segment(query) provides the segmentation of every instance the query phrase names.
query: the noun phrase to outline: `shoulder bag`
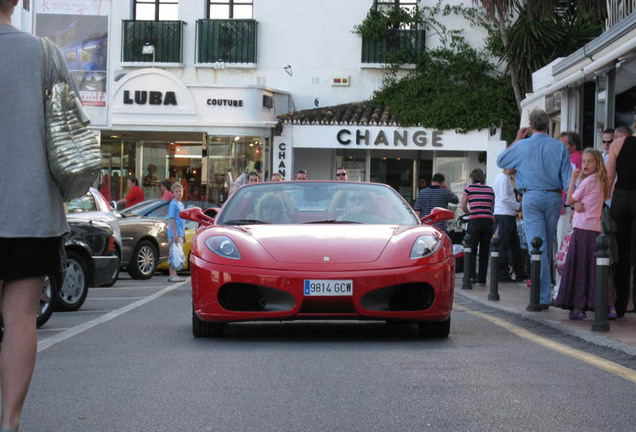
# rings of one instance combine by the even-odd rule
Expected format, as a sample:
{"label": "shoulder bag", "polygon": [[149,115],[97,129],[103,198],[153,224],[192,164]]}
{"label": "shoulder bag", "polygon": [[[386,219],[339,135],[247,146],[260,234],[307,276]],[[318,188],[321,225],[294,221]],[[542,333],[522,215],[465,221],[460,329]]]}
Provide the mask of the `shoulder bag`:
{"label": "shoulder bag", "polygon": [[48,76],[50,60],[54,62],[58,78],[57,82],[49,83],[46,78],[45,99],[45,113],[47,152],[50,171],[65,201],[78,197],[84,194],[95,181],[102,168],[103,163],[100,146],[94,134],[88,127],[90,121],[82,105],[78,95],[72,90],[67,81],[69,79],[62,71],[60,60],[56,49],[48,38],[42,38],[45,68],[45,76]]}

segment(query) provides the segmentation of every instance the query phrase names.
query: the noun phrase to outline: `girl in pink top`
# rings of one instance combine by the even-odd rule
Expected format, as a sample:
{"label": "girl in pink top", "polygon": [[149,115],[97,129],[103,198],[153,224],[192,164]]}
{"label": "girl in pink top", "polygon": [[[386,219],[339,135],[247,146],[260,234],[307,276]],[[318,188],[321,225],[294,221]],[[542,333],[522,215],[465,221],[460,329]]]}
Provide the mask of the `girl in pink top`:
{"label": "girl in pink top", "polygon": [[[587,149],[583,152],[581,169],[573,170],[569,185],[567,197],[567,203],[575,208],[572,224],[573,228],[570,244],[566,257],[563,273],[555,306],[570,310],[569,319],[574,320],[582,320],[586,318],[585,310],[594,310],[595,302],[595,265],[596,239],[600,232],[601,228],[600,220],[605,199],[609,197],[610,185],[601,152],[593,149]],[[613,291],[608,287],[609,320],[616,318]],[[578,178],[581,182],[574,190]]]}

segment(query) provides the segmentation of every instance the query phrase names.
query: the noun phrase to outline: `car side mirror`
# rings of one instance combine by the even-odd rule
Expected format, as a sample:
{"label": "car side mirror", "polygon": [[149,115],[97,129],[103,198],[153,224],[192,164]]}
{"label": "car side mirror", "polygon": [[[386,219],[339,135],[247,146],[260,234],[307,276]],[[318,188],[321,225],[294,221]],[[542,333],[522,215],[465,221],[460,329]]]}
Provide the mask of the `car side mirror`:
{"label": "car side mirror", "polygon": [[451,220],[455,218],[455,214],[453,211],[440,207],[436,207],[432,209],[431,213],[425,216],[420,219],[422,223],[429,224],[429,225],[438,222],[447,220]]}
{"label": "car side mirror", "polygon": [[189,208],[179,212],[180,218],[193,221],[205,226],[209,226],[214,224],[214,218],[207,215],[198,207],[192,207],[194,208]]}
{"label": "car side mirror", "polygon": [[117,211],[118,209],[117,203],[116,201],[112,201],[110,202],[109,203],[109,204],[111,207],[113,211]]}

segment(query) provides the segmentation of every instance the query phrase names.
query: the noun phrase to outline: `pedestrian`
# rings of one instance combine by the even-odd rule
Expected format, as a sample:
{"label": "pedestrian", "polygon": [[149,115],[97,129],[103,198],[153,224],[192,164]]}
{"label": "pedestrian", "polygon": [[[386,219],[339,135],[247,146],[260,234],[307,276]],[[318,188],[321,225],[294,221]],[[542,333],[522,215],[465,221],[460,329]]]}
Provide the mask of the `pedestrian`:
{"label": "pedestrian", "polygon": [[610,211],[612,216],[616,222],[617,226],[618,259],[615,276],[616,300],[615,304],[618,318],[623,317],[627,309],[630,295],[630,284],[632,288],[632,296],[636,299],[636,283],[631,278],[633,266],[633,249],[636,244],[636,231],[632,228],[636,222],[636,171],[633,166],[633,162],[636,158],[636,137],[630,135],[617,138],[615,130],[615,138],[610,147],[610,152],[607,165],[608,177],[613,180],[616,176]]}
{"label": "pedestrian", "polygon": [[[37,336],[36,319],[46,275],[61,276],[64,263],[63,235],[70,231],[65,216],[62,196],[50,173],[46,149],[44,81],[57,82],[59,78],[53,61],[45,71],[43,47],[40,39],[11,26],[11,17],[19,0],[0,0],[0,51],[4,60],[0,61],[0,198],[0,273],[1,299],[0,308],[4,330],[0,355],[0,375],[2,407],[0,422],[1,432],[18,431],[23,406],[35,366],[37,350]],[[61,62],[61,70],[72,89],[77,91],[61,51],[54,47]]]}
{"label": "pedestrian", "polygon": [[[462,196],[461,205],[463,212],[469,214],[467,232],[470,237],[472,254],[470,262],[470,274],[471,280],[475,280],[476,284],[485,284],[487,275],[490,243],[494,230],[494,214],[493,216],[495,195],[493,189],[489,186],[485,184],[485,176],[483,172],[480,168],[476,168],[471,172],[470,177],[472,182],[466,187]],[[479,249],[479,264],[478,271],[476,274],[476,258]],[[491,275],[491,277],[497,277],[497,275]]]}
{"label": "pedestrian", "polygon": [[607,159],[609,155],[609,150],[610,146],[614,139],[614,129],[612,128],[608,128],[603,131],[602,137],[603,151],[603,155],[604,163],[607,163]]}
{"label": "pedestrian", "polygon": [[277,172],[273,173],[272,173],[270,182],[271,181],[274,182],[280,181],[282,181],[284,180],[282,174]]}
{"label": "pedestrian", "polygon": [[259,183],[260,181],[260,175],[255,171],[250,171],[248,174],[248,178],[247,183]]}
{"label": "pedestrian", "polygon": [[340,181],[348,181],[348,174],[345,168],[340,167],[336,169],[335,178],[336,176],[335,180]]}
{"label": "pedestrian", "polygon": [[161,200],[164,200],[169,202],[172,201],[173,197],[171,190],[171,182],[167,179],[163,179],[160,183],[160,189],[162,193],[160,197]]}
{"label": "pedestrian", "polygon": [[145,200],[144,192],[139,186],[138,180],[134,177],[127,178],[127,186],[129,191],[125,198],[116,201],[117,207],[124,205],[126,209]]}
{"label": "pedestrian", "polygon": [[[179,215],[180,211],[184,210],[184,206],[181,201],[183,192],[183,187],[178,183],[174,183],[172,187],[173,200],[169,203],[168,218],[169,216],[168,238],[170,245],[175,244],[182,247],[185,240],[184,222]],[[180,282],[185,280],[178,276],[177,269],[173,267],[172,262],[170,262],[169,275],[169,282]]]}
{"label": "pedestrian", "polygon": [[515,281],[525,280],[527,277],[522,263],[518,244],[519,240],[516,221],[517,214],[521,207],[517,199],[512,185],[511,176],[515,173],[514,169],[504,169],[496,178],[494,187],[495,201],[494,209],[495,229],[499,241],[498,282],[504,282],[511,281],[510,267],[512,267],[515,277]]}
{"label": "pedestrian", "polygon": [[[582,320],[586,318],[585,310],[594,310],[596,299],[595,289],[596,279],[596,239],[600,233],[601,227],[601,216],[605,199],[610,195],[610,184],[600,151],[593,149],[587,149],[583,152],[582,163],[582,169],[573,171],[569,184],[567,197],[569,205],[576,205],[573,217],[573,230],[563,269],[563,273],[555,306],[570,310],[569,320]],[[607,284],[609,309],[607,318],[612,319],[617,317],[613,293]],[[577,180],[581,183],[576,186]]]}
{"label": "pedestrian", "polygon": [[498,156],[497,165],[501,168],[516,169],[516,180],[517,186],[523,194],[522,204],[526,238],[529,250],[533,249],[531,242],[536,236],[542,240],[541,253],[540,302],[543,310],[548,309],[551,299],[552,283],[551,272],[552,250],[555,239],[556,229],[562,203],[562,191],[568,187],[572,170],[568,153],[563,143],[549,136],[548,131],[551,119],[544,110],[536,109],[529,114],[529,127],[523,127],[518,130],[516,140]]}
{"label": "pedestrian", "polygon": [[305,181],[308,179],[307,170],[303,169],[298,169],[295,174],[295,180],[300,181]]}
{"label": "pedestrian", "polygon": [[[437,173],[432,176],[431,185],[423,189],[419,192],[414,205],[415,212],[419,218],[426,216],[436,207],[448,208],[449,203],[458,204],[460,199],[454,193],[450,191],[448,187],[445,183],[445,176],[441,173]],[[433,223],[433,225],[444,232],[447,232],[447,225],[446,221]]]}

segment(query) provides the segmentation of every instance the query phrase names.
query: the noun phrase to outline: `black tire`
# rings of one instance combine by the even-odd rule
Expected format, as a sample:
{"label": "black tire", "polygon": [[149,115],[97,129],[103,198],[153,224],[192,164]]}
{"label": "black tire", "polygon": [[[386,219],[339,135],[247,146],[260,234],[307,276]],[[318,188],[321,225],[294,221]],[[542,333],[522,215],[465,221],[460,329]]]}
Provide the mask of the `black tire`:
{"label": "black tire", "polygon": [[52,275],[50,275],[45,277],[41,295],[40,296],[40,304],[37,317],[37,328],[39,328],[47,322],[53,313],[53,298],[57,293],[57,279]]}
{"label": "black tire", "polygon": [[67,253],[67,267],[64,275],[64,279],[57,293],[53,298],[54,311],[76,311],[84,304],[89,288],[89,274],[88,267],[84,258],[81,254],[70,249]]}
{"label": "black tire", "polygon": [[418,328],[418,336],[422,337],[437,338],[445,338],[449,336],[450,331],[451,319],[450,315],[445,321],[441,321],[423,322],[417,324]]}
{"label": "black tire", "polygon": [[156,269],[158,262],[158,253],[156,248],[149,240],[141,240],[136,246],[133,252],[128,268],[129,275],[134,279],[142,280],[151,278]]}
{"label": "black tire", "polygon": [[224,333],[225,328],[225,324],[221,323],[212,322],[208,322],[200,320],[193,311],[192,314],[192,322],[193,336],[197,338],[210,337],[222,337]]}
{"label": "black tire", "polygon": [[121,253],[119,249],[117,247],[116,252],[117,257],[118,255],[118,264],[115,271],[113,278],[110,282],[100,285],[103,287],[110,287],[114,285],[117,281],[119,277],[120,272],[121,260]]}

